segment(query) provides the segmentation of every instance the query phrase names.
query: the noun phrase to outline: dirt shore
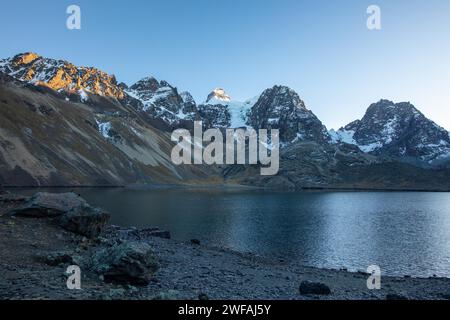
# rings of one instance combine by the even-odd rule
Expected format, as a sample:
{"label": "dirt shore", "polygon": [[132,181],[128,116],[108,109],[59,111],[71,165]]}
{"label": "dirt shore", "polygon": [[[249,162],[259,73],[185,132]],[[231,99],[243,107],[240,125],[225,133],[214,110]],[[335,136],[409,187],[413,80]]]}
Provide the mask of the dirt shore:
{"label": "dirt shore", "polygon": [[[107,243],[128,241],[124,239],[118,239],[119,234],[139,233],[134,229],[123,229],[109,225],[98,239],[89,239],[66,230],[55,224],[50,219],[17,217],[4,214],[15,204],[0,204],[0,299],[200,299],[262,299],[266,300],[345,299],[450,299],[450,279],[440,278],[381,277],[382,290],[368,290],[366,283],[368,275],[340,270],[329,270],[306,267],[290,262],[238,253],[225,249],[209,247],[189,241],[183,242],[151,236],[140,239],[151,247],[155,258],[159,266],[148,284],[144,286],[106,282],[102,276],[82,267],[81,290],[69,290],[66,285],[67,277],[65,273],[67,266],[77,261],[84,261]],[[300,294],[299,287],[304,280],[324,284],[331,290],[331,294],[319,295]],[[56,265],[50,265],[46,257],[62,252],[73,259],[71,263],[62,261]]]}

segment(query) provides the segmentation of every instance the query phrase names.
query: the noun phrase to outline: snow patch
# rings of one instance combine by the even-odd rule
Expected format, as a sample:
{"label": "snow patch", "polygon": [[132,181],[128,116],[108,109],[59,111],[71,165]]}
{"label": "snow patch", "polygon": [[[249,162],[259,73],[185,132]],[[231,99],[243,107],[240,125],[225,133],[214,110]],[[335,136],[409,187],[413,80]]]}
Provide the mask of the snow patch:
{"label": "snow patch", "polygon": [[99,132],[104,138],[108,139],[110,138],[109,133],[112,127],[111,123],[109,122],[100,122],[96,120],[96,121],[98,128]]}
{"label": "snow patch", "polygon": [[396,115],[395,114],[394,118],[389,120],[384,126],[381,132],[382,138],[384,144],[388,144],[392,142],[398,127],[398,120]]}
{"label": "snow patch", "polygon": [[130,127],[130,129],[136,136],[140,137],[143,135],[135,129],[136,128]]}
{"label": "snow patch", "polygon": [[336,131],[332,128],[329,132],[330,137],[331,135],[332,143],[339,143],[341,142],[350,144],[357,145],[357,143],[354,139],[355,130],[347,130],[343,129]]}
{"label": "snow patch", "polygon": [[383,144],[379,142],[374,142],[376,143],[373,143],[365,145],[357,145],[362,151],[368,153],[376,150],[382,147],[383,145]]}
{"label": "snow patch", "polygon": [[83,103],[89,100],[88,94],[84,91],[86,90],[80,89],[78,92],[80,96],[81,102],[83,102]]}

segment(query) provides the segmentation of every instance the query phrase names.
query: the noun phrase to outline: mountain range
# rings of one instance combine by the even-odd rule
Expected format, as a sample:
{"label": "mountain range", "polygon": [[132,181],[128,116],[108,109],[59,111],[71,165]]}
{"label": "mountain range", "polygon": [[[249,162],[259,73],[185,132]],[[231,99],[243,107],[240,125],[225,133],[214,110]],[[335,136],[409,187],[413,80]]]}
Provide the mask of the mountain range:
{"label": "mountain range", "polygon": [[[352,122],[338,130],[328,130],[294,90],[286,86],[276,85],[243,102],[233,100],[223,88],[214,89],[203,102],[197,103],[188,91],[181,92],[168,82],[148,76],[131,85],[118,82],[115,76],[91,67],[78,67],[67,61],[45,58],[33,53],[23,53],[0,61],[0,184],[12,186],[75,186],[84,185],[101,186],[140,184],[162,184],[211,185],[234,184],[287,189],[318,188],[393,189],[424,190],[450,190],[450,133],[426,117],[409,102],[394,103],[388,100],[381,100],[369,106],[363,118]],[[281,153],[280,173],[273,177],[261,177],[257,166],[174,166],[169,158],[173,143],[170,139],[171,132],[178,128],[192,129],[194,120],[202,120],[204,128],[271,128],[280,130]]]}

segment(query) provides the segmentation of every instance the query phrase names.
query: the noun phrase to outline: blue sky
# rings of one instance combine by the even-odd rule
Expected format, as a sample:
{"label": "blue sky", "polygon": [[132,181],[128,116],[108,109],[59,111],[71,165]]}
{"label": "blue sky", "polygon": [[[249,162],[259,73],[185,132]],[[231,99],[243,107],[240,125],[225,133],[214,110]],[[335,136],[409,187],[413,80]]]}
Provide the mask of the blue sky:
{"label": "blue sky", "polygon": [[[119,81],[131,84],[145,76],[151,75],[166,80],[181,90],[189,90],[200,103],[214,87],[223,87],[234,99],[245,100],[276,84],[287,85],[297,91],[310,109],[330,128],[337,128],[362,116],[369,104],[383,98],[399,101],[410,101],[424,113],[446,129],[450,129],[450,1],[446,0],[343,0],[339,1],[321,0],[316,1],[286,0],[140,0],[116,1],[94,0],[44,0],[40,1],[2,1],[0,13],[0,58],[8,57],[20,52],[33,51],[44,56],[69,60],[77,65],[94,66],[116,75]],[[366,9],[371,3],[380,6],[382,17],[382,31],[369,31],[366,26]],[[66,7],[71,4],[80,5],[82,13],[82,30],[66,30]]]}

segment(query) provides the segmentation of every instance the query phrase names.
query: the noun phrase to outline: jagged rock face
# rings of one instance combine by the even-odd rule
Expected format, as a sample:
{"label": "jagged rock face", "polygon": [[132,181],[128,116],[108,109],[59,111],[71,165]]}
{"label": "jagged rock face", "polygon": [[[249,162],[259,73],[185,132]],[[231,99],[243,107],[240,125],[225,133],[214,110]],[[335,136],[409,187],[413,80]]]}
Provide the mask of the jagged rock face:
{"label": "jagged rock face", "polygon": [[265,90],[256,103],[251,109],[246,123],[256,129],[280,129],[280,141],[285,144],[300,141],[314,141],[320,143],[326,143],[330,138],[326,129],[318,118],[309,110],[305,106],[304,102],[301,100],[296,92],[289,88],[284,86],[274,86],[273,88]]}
{"label": "jagged rock face", "polygon": [[254,104],[256,102],[257,98],[250,99],[244,102],[237,101],[233,100],[225,91],[224,89],[214,89],[208,96],[205,102],[199,106],[199,114],[205,128],[239,128],[248,127],[247,123],[248,113],[250,109]]}
{"label": "jagged rock face", "polygon": [[44,58],[34,53],[23,53],[8,59],[0,60],[0,71],[15,77],[17,79],[35,84],[45,86],[57,91],[63,90],[72,93],[76,93],[83,94],[90,93],[119,99],[123,99],[124,95],[123,90],[118,85],[115,77],[97,69],[86,67],[77,67],[67,61]]}
{"label": "jagged rock face", "polygon": [[185,92],[181,95],[179,94],[177,89],[165,81],[159,81],[152,77],[147,77],[137,82],[128,89],[125,92],[132,97],[140,101],[142,110],[148,113],[151,117],[160,119],[167,123],[172,125],[184,120],[194,120],[197,115],[197,110],[195,101],[189,93]]}
{"label": "jagged rock face", "polygon": [[199,112],[200,117],[203,123],[203,128],[231,128],[231,116],[229,111],[226,105],[218,104],[210,105],[212,104],[203,104],[198,106]]}
{"label": "jagged rock face", "polygon": [[348,138],[346,142],[355,144],[359,146],[361,150],[380,155],[387,155],[407,158],[408,157],[417,158],[421,160],[430,162],[450,155],[450,140],[448,132],[427,118],[411,104],[406,102],[396,103],[386,100],[382,100],[371,105],[362,119],[352,122],[337,132],[342,136],[347,136]]}
{"label": "jagged rock face", "polygon": [[196,103],[194,99],[190,93],[186,91],[183,92],[179,94],[182,100],[182,113],[187,115],[186,119],[189,120],[193,120],[197,117],[198,111]]}

